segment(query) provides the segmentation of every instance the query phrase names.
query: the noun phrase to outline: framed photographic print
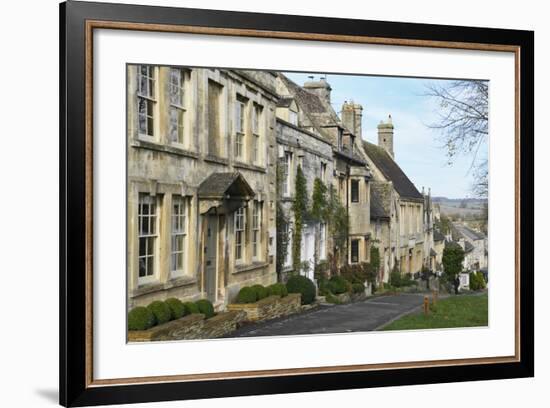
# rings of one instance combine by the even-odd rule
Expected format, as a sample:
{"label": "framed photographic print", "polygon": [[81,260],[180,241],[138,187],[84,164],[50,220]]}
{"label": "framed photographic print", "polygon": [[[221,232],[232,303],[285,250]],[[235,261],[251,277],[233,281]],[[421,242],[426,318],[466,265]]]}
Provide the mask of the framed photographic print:
{"label": "framed photographic print", "polygon": [[524,31],[67,1],[61,4],[61,87],[60,404],[77,406],[523,377],[534,376],[533,150],[534,33]]}

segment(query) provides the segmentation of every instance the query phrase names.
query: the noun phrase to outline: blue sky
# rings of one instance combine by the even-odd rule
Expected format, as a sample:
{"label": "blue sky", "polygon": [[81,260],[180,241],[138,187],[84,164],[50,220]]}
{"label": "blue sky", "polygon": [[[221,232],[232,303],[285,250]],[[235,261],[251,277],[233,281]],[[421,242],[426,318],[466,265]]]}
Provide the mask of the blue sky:
{"label": "blue sky", "polygon": [[[471,188],[473,177],[471,169],[472,157],[463,155],[455,158],[450,166],[447,162],[447,158],[438,132],[426,126],[437,121],[437,105],[432,98],[425,96],[427,83],[445,83],[445,80],[387,77],[340,75],[327,74],[327,80],[332,88],[331,100],[334,109],[340,114],[342,104],[346,101],[353,101],[363,105],[362,138],[377,144],[377,124],[391,114],[394,126],[394,145],[395,159],[418,189],[431,187],[432,196],[445,196],[449,198],[472,197]],[[284,73],[301,86],[312,74],[317,80],[321,74]],[[477,158],[484,158],[487,154],[487,146],[483,146]]]}

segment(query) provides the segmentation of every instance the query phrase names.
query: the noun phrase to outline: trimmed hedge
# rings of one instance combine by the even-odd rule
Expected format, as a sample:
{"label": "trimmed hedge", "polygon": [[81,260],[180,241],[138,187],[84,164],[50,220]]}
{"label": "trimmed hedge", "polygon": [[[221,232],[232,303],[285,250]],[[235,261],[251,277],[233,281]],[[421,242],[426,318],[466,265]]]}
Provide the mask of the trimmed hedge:
{"label": "trimmed hedge", "polygon": [[364,293],[365,289],[365,285],[361,283],[353,283],[352,285],[352,289],[353,293],[357,294]]}
{"label": "trimmed hedge", "polygon": [[155,322],[155,318],[152,312],[148,308],[141,306],[139,306],[134,308],[129,312],[128,317],[128,330],[146,330],[154,326]]}
{"label": "trimmed hedge", "polygon": [[250,287],[246,286],[242,288],[241,288],[237,296],[236,302],[239,303],[252,303],[256,302],[257,298],[257,292]]}
{"label": "trimmed hedge", "polygon": [[191,302],[186,302],[183,304],[185,308],[185,315],[192,314],[200,313],[199,310],[198,306],[195,303]]}
{"label": "trimmed hedge", "polygon": [[304,276],[299,275],[295,275],[290,277],[286,284],[287,289],[289,293],[301,293],[301,304],[310,304],[314,301],[316,292],[315,285],[311,280]]}
{"label": "trimmed hedge", "polygon": [[483,274],[480,272],[471,272],[469,275],[469,284],[470,290],[476,291],[478,290],[485,289],[486,285]]}
{"label": "trimmed hedge", "polygon": [[172,315],[171,311],[169,307],[165,302],[161,301],[154,301],[146,307],[151,311],[154,316],[156,324],[162,324],[167,322],[171,320]]}
{"label": "trimmed hedge", "polygon": [[206,319],[213,317],[215,313],[214,312],[214,308],[212,304],[209,300],[205,299],[201,299],[196,302],[195,303],[198,308],[199,312],[205,315]]}
{"label": "trimmed hedge", "polygon": [[288,291],[285,285],[281,283],[275,283],[267,287],[268,291],[269,291],[269,295],[274,295],[284,297],[288,295]]}
{"label": "trimmed hedge", "polygon": [[171,319],[173,320],[178,319],[182,317],[186,314],[186,309],[184,305],[179,299],[175,298],[168,298],[165,302],[168,306],[170,308],[171,314]]}
{"label": "trimmed hedge", "polygon": [[260,300],[265,298],[269,296],[269,290],[265,287],[262,285],[258,284],[251,286],[251,289],[255,291],[256,295],[256,300]]}
{"label": "trimmed hedge", "polygon": [[331,277],[329,281],[329,290],[334,294],[341,294],[346,292],[349,291],[349,282],[341,276],[336,275],[336,276]]}

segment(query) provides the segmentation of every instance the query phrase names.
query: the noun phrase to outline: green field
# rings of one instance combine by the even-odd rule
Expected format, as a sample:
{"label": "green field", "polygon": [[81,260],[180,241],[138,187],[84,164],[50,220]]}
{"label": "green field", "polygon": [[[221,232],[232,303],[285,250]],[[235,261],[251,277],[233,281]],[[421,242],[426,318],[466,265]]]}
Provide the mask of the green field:
{"label": "green field", "polygon": [[444,328],[488,326],[488,293],[480,295],[464,295],[452,296],[448,298],[439,300],[435,308],[426,316],[423,312],[411,314],[398,319],[381,329],[382,330],[398,330],[421,329]]}

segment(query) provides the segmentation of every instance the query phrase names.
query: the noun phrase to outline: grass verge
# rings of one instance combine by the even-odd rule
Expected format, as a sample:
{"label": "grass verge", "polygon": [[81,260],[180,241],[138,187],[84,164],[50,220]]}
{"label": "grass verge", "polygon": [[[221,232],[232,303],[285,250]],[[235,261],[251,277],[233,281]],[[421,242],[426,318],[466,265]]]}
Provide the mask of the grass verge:
{"label": "grass verge", "polygon": [[439,300],[426,317],[423,312],[410,314],[394,321],[380,330],[399,330],[422,329],[445,328],[488,326],[488,293],[480,295],[461,295]]}

